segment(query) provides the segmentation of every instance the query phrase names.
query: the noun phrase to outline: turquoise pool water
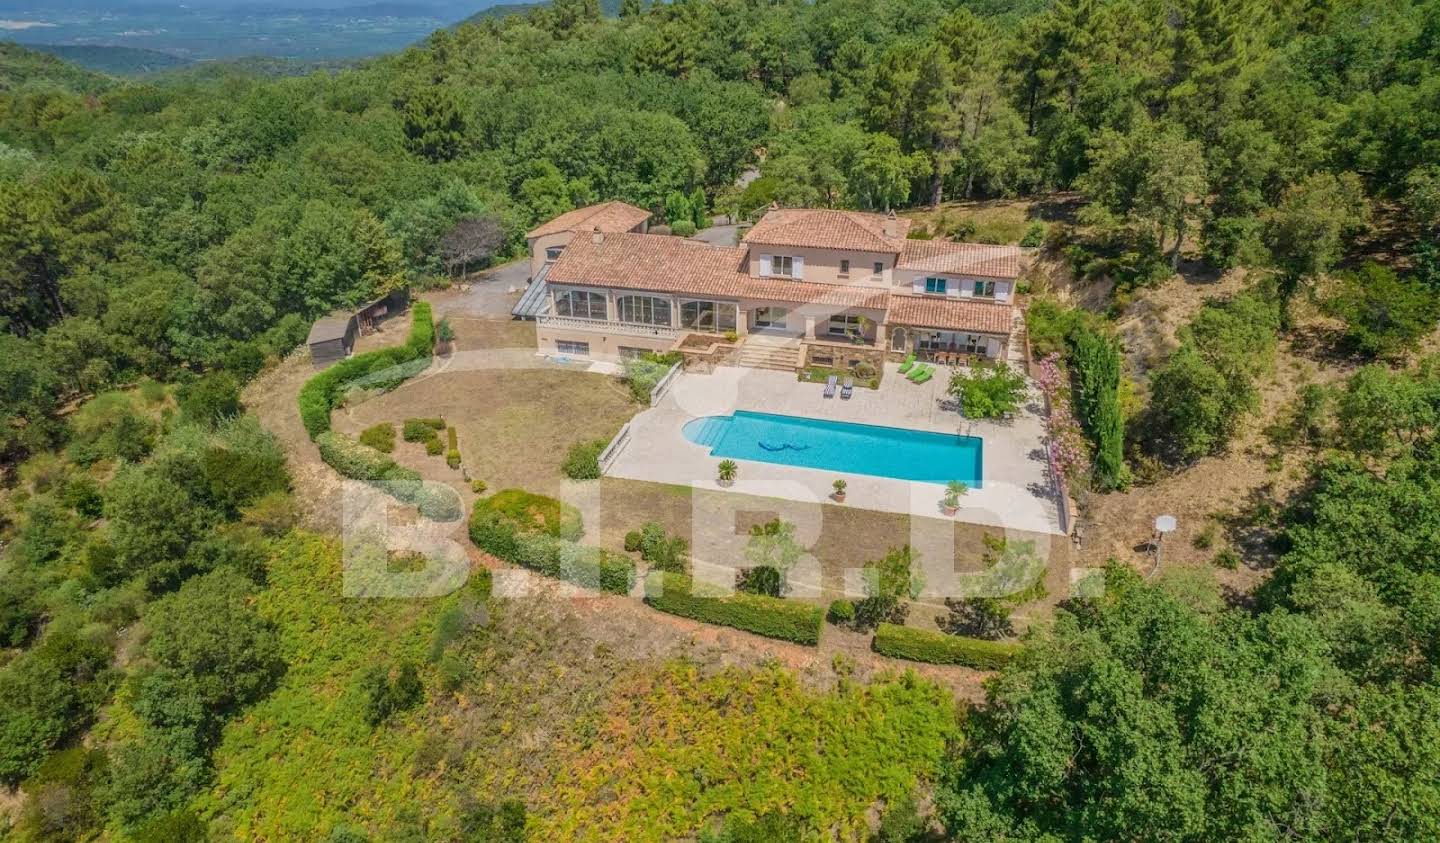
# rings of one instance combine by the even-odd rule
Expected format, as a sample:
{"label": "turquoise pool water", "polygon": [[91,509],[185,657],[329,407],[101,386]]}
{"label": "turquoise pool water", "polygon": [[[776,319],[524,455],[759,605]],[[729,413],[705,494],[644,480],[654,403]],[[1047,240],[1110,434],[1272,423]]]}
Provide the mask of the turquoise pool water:
{"label": "turquoise pool water", "polygon": [[746,411],[739,411],[727,416],[708,416],[690,420],[682,430],[688,441],[711,448],[711,456],[766,462],[826,470],[844,474],[860,474],[942,484],[958,479],[974,489],[982,486],[982,439],[974,437]]}

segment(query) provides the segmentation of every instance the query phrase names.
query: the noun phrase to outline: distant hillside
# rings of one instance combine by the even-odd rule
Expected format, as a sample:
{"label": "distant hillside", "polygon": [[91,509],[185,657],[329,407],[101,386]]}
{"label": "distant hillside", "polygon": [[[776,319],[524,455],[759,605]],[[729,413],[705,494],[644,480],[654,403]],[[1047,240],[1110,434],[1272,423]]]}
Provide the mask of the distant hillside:
{"label": "distant hillside", "polygon": [[85,68],[107,74],[126,76],[146,74],[191,65],[191,60],[159,51],[133,47],[113,45],[65,45],[31,44],[27,48],[53,55]]}
{"label": "distant hillside", "polygon": [[[486,20],[506,17],[512,15],[520,15],[550,5],[549,0],[540,0],[540,2],[528,3],[509,3],[492,6],[482,10],[459,22],[456,26],[461,26]],[[601,11],[604,16],[611,18],[618,17],[621,0],[601,0]]]}
{"label": "distant hillside", "polygon": [[98,93],[114,84],[114,80],[64,61],[55,56],[29,49],[10,42],[0,42],[0,91],[9,90],[31,82],[51,82],[63,87],[84,93]]}

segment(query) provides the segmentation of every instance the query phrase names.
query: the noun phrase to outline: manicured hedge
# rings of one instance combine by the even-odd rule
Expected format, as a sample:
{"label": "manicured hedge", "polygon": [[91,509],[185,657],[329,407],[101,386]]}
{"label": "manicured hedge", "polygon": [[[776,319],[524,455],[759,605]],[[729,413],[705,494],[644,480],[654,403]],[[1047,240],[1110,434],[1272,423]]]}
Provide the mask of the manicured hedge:
{"label": "manicured hedge", "polygon": [[823,609],[817,606],[770,597],[738,593],[722,596],[700,596],[691,578],[682,574],[656,571],[647,576],[645,587],[645,602],[660,611],[708,623],[728,626],[772,638],[808,645],[818,644],[823,622]]}
{"label": "manicured hedge", "polygon": [[399,465],[391,458],[335,431],[323,431],[315,440],[323,460],[343,476],[372,484],[403,502],[415,505],[422,515],[437,521],[454,521],[461,517],[459,501],[453,490],[441,485],[424,483],[419,473]]}
{"label": "manicured hedge", "polygon": [[412,308],[411,332],[406,344],[353,356],[334,365],[311,378],[300,391],[298,400],[302,420],[312,440],[330,428],[330,414],[347,389],[357,386],[378,389],[391,388],[429,367],[435,332],[430,305],[426,302],[416,302]]}
{"label": "manicured hedge", "polygon": [[510,488],[477,502],[468,525],[473,544],[495,556],[547,576],[573,583],[586,588],[627,595],[636,581],[635,562],[627,557],[575,542],[582,530],[578,511],[554,499]]}
{"label": "manicured hedge", "polygon": [[926,663],[962,665],[983,670],[996,670],[1008,663],[1021,650],[1021,645],[952,635],[881,622],[877,628],[872,645],[874,651],[888,656]]}

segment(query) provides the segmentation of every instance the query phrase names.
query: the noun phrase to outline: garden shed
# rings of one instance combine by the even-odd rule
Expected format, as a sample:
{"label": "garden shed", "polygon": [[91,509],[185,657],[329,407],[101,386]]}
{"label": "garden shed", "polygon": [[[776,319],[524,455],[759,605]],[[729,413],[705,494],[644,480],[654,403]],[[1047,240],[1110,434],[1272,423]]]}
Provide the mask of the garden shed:
{"label": "garden shed", "polygon": [[353,313],[338,311],[316,321],[312,326],[307,341],[313,364],[324,365],[346,358],[352,352],[359,330],[357,318]]}

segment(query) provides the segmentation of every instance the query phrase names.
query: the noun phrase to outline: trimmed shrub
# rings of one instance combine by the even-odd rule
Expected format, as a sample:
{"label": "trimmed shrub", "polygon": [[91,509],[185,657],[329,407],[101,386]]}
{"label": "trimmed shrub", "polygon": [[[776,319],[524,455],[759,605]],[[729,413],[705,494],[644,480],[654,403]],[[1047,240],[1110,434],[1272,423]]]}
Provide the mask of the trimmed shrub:
{"label": "trimmed shrub", "polygon": [[499,514],[509,521],[521,532],[542,532],[572,541],[578,540],[583,533],[583,523],[578,509],[552,498],[518,489],[504,489],[485,499],[476,503],[476,511],[486,510]]}
{"label": "trimmed shrub", "polygon": [[818,644],[823,622],[823,611],[820,607],[774,598],[740,593],[724,596],[702,596],[695,593],[695,584],[689,576],[664,571],[651,573],[645,584],[645,602],[660,611],[708,623],[723,625],[768,637],[812,646]]}
{"label": "trimmed shrub", "polygon": [[925,663],[961,665],[983,670],[996,670],[1001,668],[1017,655],[1021,648],[1019,644],[991,641],[950,635],[886,623],[881,623],[877,629],[872,644],[873,651],[887,656]]}
{"label": "trimmed shrub", "polygon": [[410,337],[405,344],[354,356],[335,364],[309,380],[300,391],[298,399],[302,420],[312,440],[330,428],[330,413],[348,389],[357,386],[380,390],[389,389],[429,367],[434,334],[430,303],[418,302],[413,305]]}
{"label": "trimmed shrub", "polygon": [[433,439],[438,439],[438,431],[446,428],[446,424],[442,418],[410,418],[403,421],[402,436],[406,442],[427,442]]}
{"label": "trimmed shrub", "polygon": [[444,450],[444,446],[440,441],[437,435],[425,441],[425,450],[427,455],[434,456],[441,454]]}
{"label": "trimmed shrub", "polygon": [[638,530],[633,530],[626,533],[624,539],[624,549],[628,552],[637,552],[641,549],[642,539],[642,534]]}
{"label": "trimmed shrub", "polygon": [[372,426],[363,431],[358,439],[361,443],[383,453],[388,454],[393,452],[395,444],[395,429],[393,424],[389,422],[384,422]]}
{"label": "trimmed shrub", "polygon": [[678,237],[690,237],[696,234],[697,229],[694,223],[689,220],[678,220],[671,225],[671,234]]}
{"label": "trimmed shrub", "polygon": [[601,439],[572,444],[561,469],[568,478],[579,480],[600,479],[601,473],[598,457],[608,443]]}
{"label": "trimmed shrub", "polygon": [[447,465],[452,469],[458,469],[461,463],[461,456],[458,447],[458,435],[455,428],[452,426],[447,428],[447,438],[448,448],[446,452],[446,457]]}
{"label": "trimmed shrub", "polygon": [[830,623],[841,626],[847,625],[853,622],[855,617],[855,607],[852,601],[845,599],[836,599],[830,604],[827,614],[827,619]]}
{"label": "trimmed shrub", "polygon": [[437,521],[455,521],[461,514],[458,497],[447,487],[424,483],[417,472],[399,465],[390,458],[361,445],[354,440],[332,431],[326,431],[317,436],[315,440],[323,460],[343,476],[372,484],[405,503],[415,505],[422,515]]}
{"label": "trimmed shrub", "polygon": [[[547,576],[564,580],[586,588],[627,595],[637,579],[634,560],[598,548],[582,545],[557,533],[579,534],[579,514],[566,512],[567,507],[552,499],[515,490],[503,490],[492,497],[477,502],[471,516],[469,531],[472,542],[496,557]],[[549,516],[534,513],[552,507],[560,507],[562,526],[551,532]]]}

